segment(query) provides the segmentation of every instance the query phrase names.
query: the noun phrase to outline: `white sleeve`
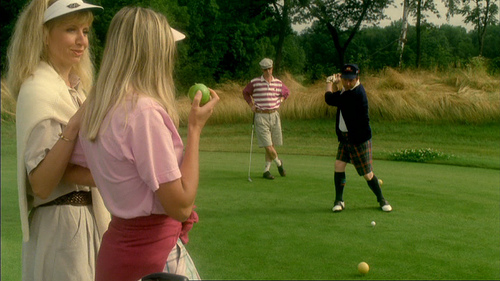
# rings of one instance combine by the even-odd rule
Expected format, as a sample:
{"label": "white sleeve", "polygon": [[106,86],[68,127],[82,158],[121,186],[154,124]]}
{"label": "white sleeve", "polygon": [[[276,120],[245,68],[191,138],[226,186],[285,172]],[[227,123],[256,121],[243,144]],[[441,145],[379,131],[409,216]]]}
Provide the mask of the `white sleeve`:
{"label": "white sleeve", "polygon": [[39,165],[39,164],[45,157],[58,140],[59,139],[59,135],[62,131],[62,124],[52,119],[46,119],[37,124],[31,132],[27,142],[24,157],[26,168],[28,174]]}

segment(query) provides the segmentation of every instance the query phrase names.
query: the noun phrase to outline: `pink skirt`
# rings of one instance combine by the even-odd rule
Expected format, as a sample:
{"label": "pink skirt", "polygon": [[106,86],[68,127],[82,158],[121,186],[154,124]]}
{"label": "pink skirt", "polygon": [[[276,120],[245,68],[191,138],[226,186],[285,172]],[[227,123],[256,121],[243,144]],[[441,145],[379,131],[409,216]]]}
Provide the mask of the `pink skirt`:
{"label": "pink skirt", "polygon": [[129,281],[136,281],[149,274],[163,271],[170,252],[176,244],[181,231],[181,223],[165,215],[153,215],[145,217],[140,217],[132,219],[124,219],[116,217],[112,217],[108,230],[104,234],[97,258],[96,271],[96,281],[108,281],[112,280]]}

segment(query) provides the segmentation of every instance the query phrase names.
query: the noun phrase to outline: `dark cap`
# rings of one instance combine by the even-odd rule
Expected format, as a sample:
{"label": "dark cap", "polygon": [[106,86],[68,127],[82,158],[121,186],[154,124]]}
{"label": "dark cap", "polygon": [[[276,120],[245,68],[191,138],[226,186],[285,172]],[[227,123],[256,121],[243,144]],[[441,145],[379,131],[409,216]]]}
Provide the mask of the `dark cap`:
{"label": "dark cap", "polygon": [[355,64],[347,64],[342,67],[341,76],[341,78],[348,79],[354,79],[358,77],[360,70],[359,72],[359,67]]}

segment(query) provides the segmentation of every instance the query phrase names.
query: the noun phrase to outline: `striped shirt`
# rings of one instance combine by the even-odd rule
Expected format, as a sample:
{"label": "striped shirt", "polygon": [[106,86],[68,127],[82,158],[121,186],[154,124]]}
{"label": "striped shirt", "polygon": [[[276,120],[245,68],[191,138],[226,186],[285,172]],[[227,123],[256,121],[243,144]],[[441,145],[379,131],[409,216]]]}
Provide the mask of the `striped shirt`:
{"label": "striped shirt", "polygon": [[253,102],[258,109],[263,110],[271,110],[278,109],[283,99],[288,98],[289,94],[289,90],[280,80],[273,77],[270,83],[265,80],[263,76],[256,78],[252,79],[248,85],[244,88],[243,92],[243,96],[249,105]]}

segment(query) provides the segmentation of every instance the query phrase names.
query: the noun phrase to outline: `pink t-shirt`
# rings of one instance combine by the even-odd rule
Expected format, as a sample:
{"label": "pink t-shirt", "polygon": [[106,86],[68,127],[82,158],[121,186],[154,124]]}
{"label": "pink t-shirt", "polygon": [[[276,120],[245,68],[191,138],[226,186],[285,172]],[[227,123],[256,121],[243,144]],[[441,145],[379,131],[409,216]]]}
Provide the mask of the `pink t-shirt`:
{"label": "pink t-shirt", "polygon": [[[171,182],[181,177],[180,166],[183,154],[183,143],[173,122],[163,107],[150,97],[139,96],[136,106],[131,109],[132,102],[129,98],[126,103],[117,107],[115,111],[111,110],[105,118],[95,142],[91,142],[81,135],[74,151],[71,162],[82,166],[89,167],[106,206],[112,215],[126,219],[154,214],[165,214],[164,210],[155,193],[161,183]],[[128,116],[125,107],[129,109]]]}

